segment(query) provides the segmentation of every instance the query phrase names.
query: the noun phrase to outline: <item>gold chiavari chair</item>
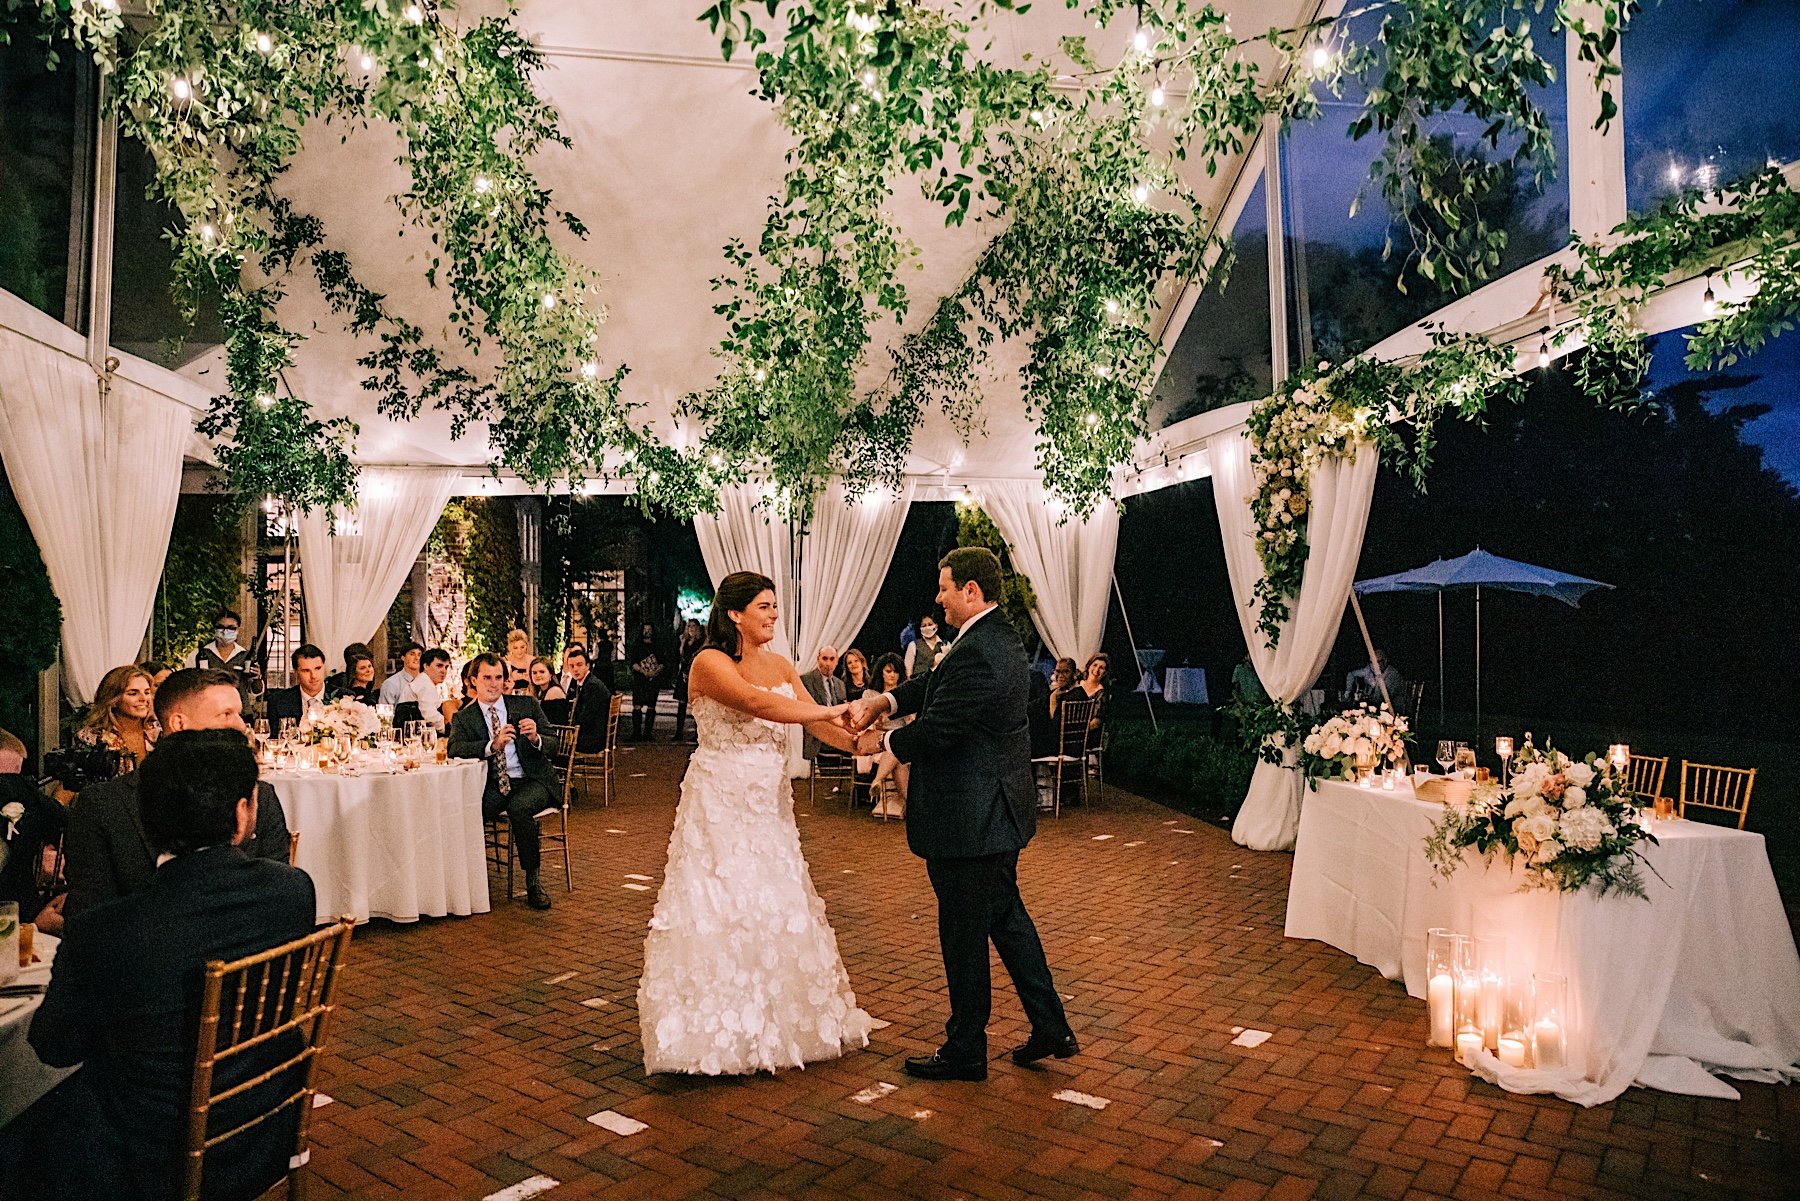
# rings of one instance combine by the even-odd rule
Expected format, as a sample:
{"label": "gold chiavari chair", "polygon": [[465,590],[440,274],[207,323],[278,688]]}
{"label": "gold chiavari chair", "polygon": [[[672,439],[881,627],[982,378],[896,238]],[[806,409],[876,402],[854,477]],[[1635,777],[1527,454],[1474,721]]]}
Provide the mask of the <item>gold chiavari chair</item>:
{"label": "gold chiavari chair", "polygon": [[1095,700],[1067,698],[1060,701],[1058,707],[1059,732],[1057,754],[1033,759],[1034,773],[1043,773],[1051,780],[1054,812],[1059,818],[1065,783],[1078,785],[1083,803],[1087,800],[1087,773],[1086,766],[1090,732],[1088,728],[1098,704]]}
{"label": "gold chiavari chair", "polygon": [[854,757],[830,747],[821,745],[811,764],[809,779],[809,803],[815,802],[820,782],[831,782],[834,788],[845,790],[849,794],[850,804],[854,805],[857,787]]}
{"label": "gold chiavari chair", "polygon": [[[178,1196],[187,1201],[198,1200],[208,1151],[291,1110],[296,1128],[286,1175],[289,1198],[303,1197],[317,1064],[336,1007],[336,984],[354,931],[354,919],[346,915],[331,926],[281,946],[231,962],[214,960],[206,964],[194,1065],[184,1117]],[[256,1109],[229,1129],[210,1135],[207,1129],[215,1107],[239,1097],[257,1097]],[[222,1088],[219,1076],[242,1076],[240,1062],[254,1073]]]}
{"label": "gold chiavari chair", "polygon": [[290,831],[289,838],[289,847],[288,862],[289,866],[297,866],[297,851],[300,839],[300,833],[297,831]]}
{"label": "gold chiavari chair", "polygon": [[1684,760],[1682,764],[1679,804],[1680,815],[1686,817],[1689,806],[1705,810],[1718,810],[1735,816],[1737,829],[1744,829],[1749,803],[1757,770],[1692,763]]}
{"label": "gold chiavari chair", "polygon": [[1668,756],[1652,756],[1633,753],[1629,755],[1626,771],[1626,785],[1629,791],[1637,796],[1644,806],[1653,806],[1656,799],[1661,796],[1669,761]]}
{"label": "gold chiavari chair", "polygon": [[602,750],[591,752],[575,752],[570,761],[570,777],[580,780],[584,793],[588,781],[598,773],[602,786],[602,805],[608,806],[613,793],[617,758],[618,729],[623,708],[623,696],[616,693],[610,695]]}

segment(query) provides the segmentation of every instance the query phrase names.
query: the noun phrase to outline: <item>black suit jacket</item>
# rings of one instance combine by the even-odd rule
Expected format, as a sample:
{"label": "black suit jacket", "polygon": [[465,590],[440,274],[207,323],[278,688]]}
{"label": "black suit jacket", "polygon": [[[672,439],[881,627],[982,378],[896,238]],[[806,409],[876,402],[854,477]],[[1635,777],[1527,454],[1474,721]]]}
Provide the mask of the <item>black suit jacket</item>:
{"label": "black suit jacket", "polygon": [[972,625],[927,677],[906,682],[894,691],[898,717],[918,713],[918,719],[890,733],[888,744],[901,762],[912,764],[905,821],[909,846],[916,855],[928,859],[977,857],[1023,849],[1035,832],[1035,798],[1031,775],[1028,723],[1029,667],[1021,639],[997,608]]}
{"label": "black suit jacket", "polygon": [[[55,960],[48,991],[30,1026],[29,1042],[45,1065],[82,1065],[68,1100],[67,1122],[89,1134],[83,1154],[111,1158],[124,1170],[114,1194],[168,1195],[168,1181],[192,1074],[193,1048],[205,961],[236,959],[299,938],[314,929],[315,899],[311,878],[298,869],[246,856],[236,847],[219,845],[167,862],[143,890],[71,916]],[[254,1196],[285,1170],[295,1123],[271,1121],[208,1156],[208,1194]],[[214,1087],[226,1087],[259,1074],[297,1049],[294,1036],[234,1058],[242,1061],[220,1068]],[[260,1100],[289,1082],[279,1078],[212,1112],[213,1134],[243,1121],[243,1100]]]}
{"label": "black suit jacket", "polygon": [[609,689],[591,669],[586,681],[577,686],[572,683],[564,688],[575,687],[576,692],[567,723],[578,727],[577,750],[584,754],[600,752],[604,750],[611,695]]}
{"label": "black suit jacket", "polygon": [[[65,845],[65,869],[69,885],[64,914],[68,919],[105,901],[142,890],[154,877],[156,856],[143,823],[138,794],[138,777],[135,772],[83,789],[70,807]],[[246,855],[286,864],[289,856],[289,832],[283,808],[273,787],[265,783],[258,785],[256,831],[242,848]]]}
{"label": "black suit jacket", "polygon": [[47,899],[38,885],[38,869],[44,847],[54,845],[64,834],[68,811],[19,774],[0,774],[0,807],[17,803],[24,811],[14,824],[15,833],[6,839],[7,822],[0,817],[0,902],[13,901],[19,904],[19,920],[32,922]]}
{"label": "black suit jacket", "polygon": [[[557,752],[556,740],[547,727],[550,723],[539,702],[533,697],[514,695],[503,697],[507,721],[516,727],[522,719],[530,718],[538,723],[541,748],[521,736],[515,742],[524,778],[544,783],[555,797],[561,795],[550,756]],[[454,758],[487,759],[490,740],[484,708],[472,700],[457,712],[449,727],[447,755]],[[486,788],[497,790],[494,765],[490,761]]]}
{"label": "black suit jacket", "polygon": [[[279,733],[279,722],[283,719],[292,719],[298,723],[304,713],[299,686],[271,690],[265,695],[266,715],[271,724],[272,732]],[[319,703],[324,704],[331,695],[328,686]]]}

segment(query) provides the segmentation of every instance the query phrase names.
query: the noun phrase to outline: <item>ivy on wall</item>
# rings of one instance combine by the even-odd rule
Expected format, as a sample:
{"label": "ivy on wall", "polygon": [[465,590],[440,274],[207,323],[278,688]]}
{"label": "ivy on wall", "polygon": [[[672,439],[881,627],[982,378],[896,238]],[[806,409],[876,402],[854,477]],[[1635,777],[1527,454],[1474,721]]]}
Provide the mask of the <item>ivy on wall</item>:
{"label": "ivy on wall", "polygon": [[0,470],[0,580],[6,580],[6,620],[0,623],[0,726],[18,736],[30,746],[36,746],[34,711],[38,676],[55,662],[60,642],[62,612],[33,537],[4,474]]}

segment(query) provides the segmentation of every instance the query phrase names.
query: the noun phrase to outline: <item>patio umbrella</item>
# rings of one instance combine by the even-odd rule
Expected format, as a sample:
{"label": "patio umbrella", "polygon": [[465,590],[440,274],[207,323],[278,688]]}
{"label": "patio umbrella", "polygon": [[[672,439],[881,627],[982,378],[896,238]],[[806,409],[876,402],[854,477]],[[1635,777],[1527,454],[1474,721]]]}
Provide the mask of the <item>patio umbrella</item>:
{"label": "patio umbrella", "polygon": [[1478,549],[1452,560],[1439,559],[1426,566],[1391,575],[1356,582],[1352,587],[1356,595],[1398,592],[1434,592],[1438,594],[1440,701],[1440,723],[1444,712],[1444,657],[1443,592],[1457,589],[1473,589],[1475,596],[1475,682],[1477,739],[1481,729],[1481,590],[1485,587],[1553,598],[1576,608],[1582,596],[1595,589],[1612,589],[1613,585],[1498,556]]}

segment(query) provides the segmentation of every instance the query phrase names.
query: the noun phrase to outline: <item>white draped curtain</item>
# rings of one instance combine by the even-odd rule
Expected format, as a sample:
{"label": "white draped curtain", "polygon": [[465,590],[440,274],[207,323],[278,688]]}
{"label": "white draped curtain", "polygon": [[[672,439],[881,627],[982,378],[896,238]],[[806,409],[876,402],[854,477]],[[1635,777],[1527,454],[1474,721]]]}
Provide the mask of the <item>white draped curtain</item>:
{"label": "white draped curtain", "polygon": [[90,703],[101,677],[112,667],[137,661],[165,561],[180,487],[183,453],[192,432],[192,411],[133,382],[115,377],[103,399],[96,374],[86,361],[0,328],[0,456],[63,609],[63,657],[66,689],[76,703]]}
{"label": "white draped curtain", "polygon": [[304,598],[310,640],[324,651],[329,664],[341,669],[344,646],[371,639],[386,616],[461,476],[457,469],[364,469],[360,473],[355,508],[337,513],[334,534],[326,510],[317,508],[297,520]]}
{"label": "white draped curtain", "polygon": [[718,513],[699,515],[693,520],[705,565],[715,587],[732,572],[749,571],[765,575],[775,583],[780,614],[772,650],[791,659],[790,618],[795,609],[796,592],[792,569],[792,528],[789,522],[757,507],[763,495],[760,489],[749,485],[735,485],[720,490]]}
{"label": "white draped curtain", "polygon": [[1002,481],[984,485],[981,504],[1008,544],[1014,567],[1031,581],[1036,600],[1031,613],[1041,638],[1055,656],[1074,658],[1078,664],[1100,649],[1118,540],[1119,515],[1116,503],[1103,499],[1093,515],[1083,522],[1070,515],[1064,521],[1062,509],[1036,481]]}
{"label": "white draped curtain", "polygon": [[[1230,583],[1252,663],[1270,698],[1290,705],[1312,686],[1324,666],[1336,636],[1360,556],[1379,459],[1373,447],[1365,447],[1352,459],[1330,460],[1312,472],[1308,538],[1309,550],[1300,591],[1273,650],[1257,624],[1252,590],[1263,575],[1249,501],[1254,489],[1248,434],[1241,427],[1208,439],[1214,490]],[[1304,783],[1297,767],[1259,762],[1232,830],[1234,842],[1259,850],[1289,850],[1294,846]]]}

